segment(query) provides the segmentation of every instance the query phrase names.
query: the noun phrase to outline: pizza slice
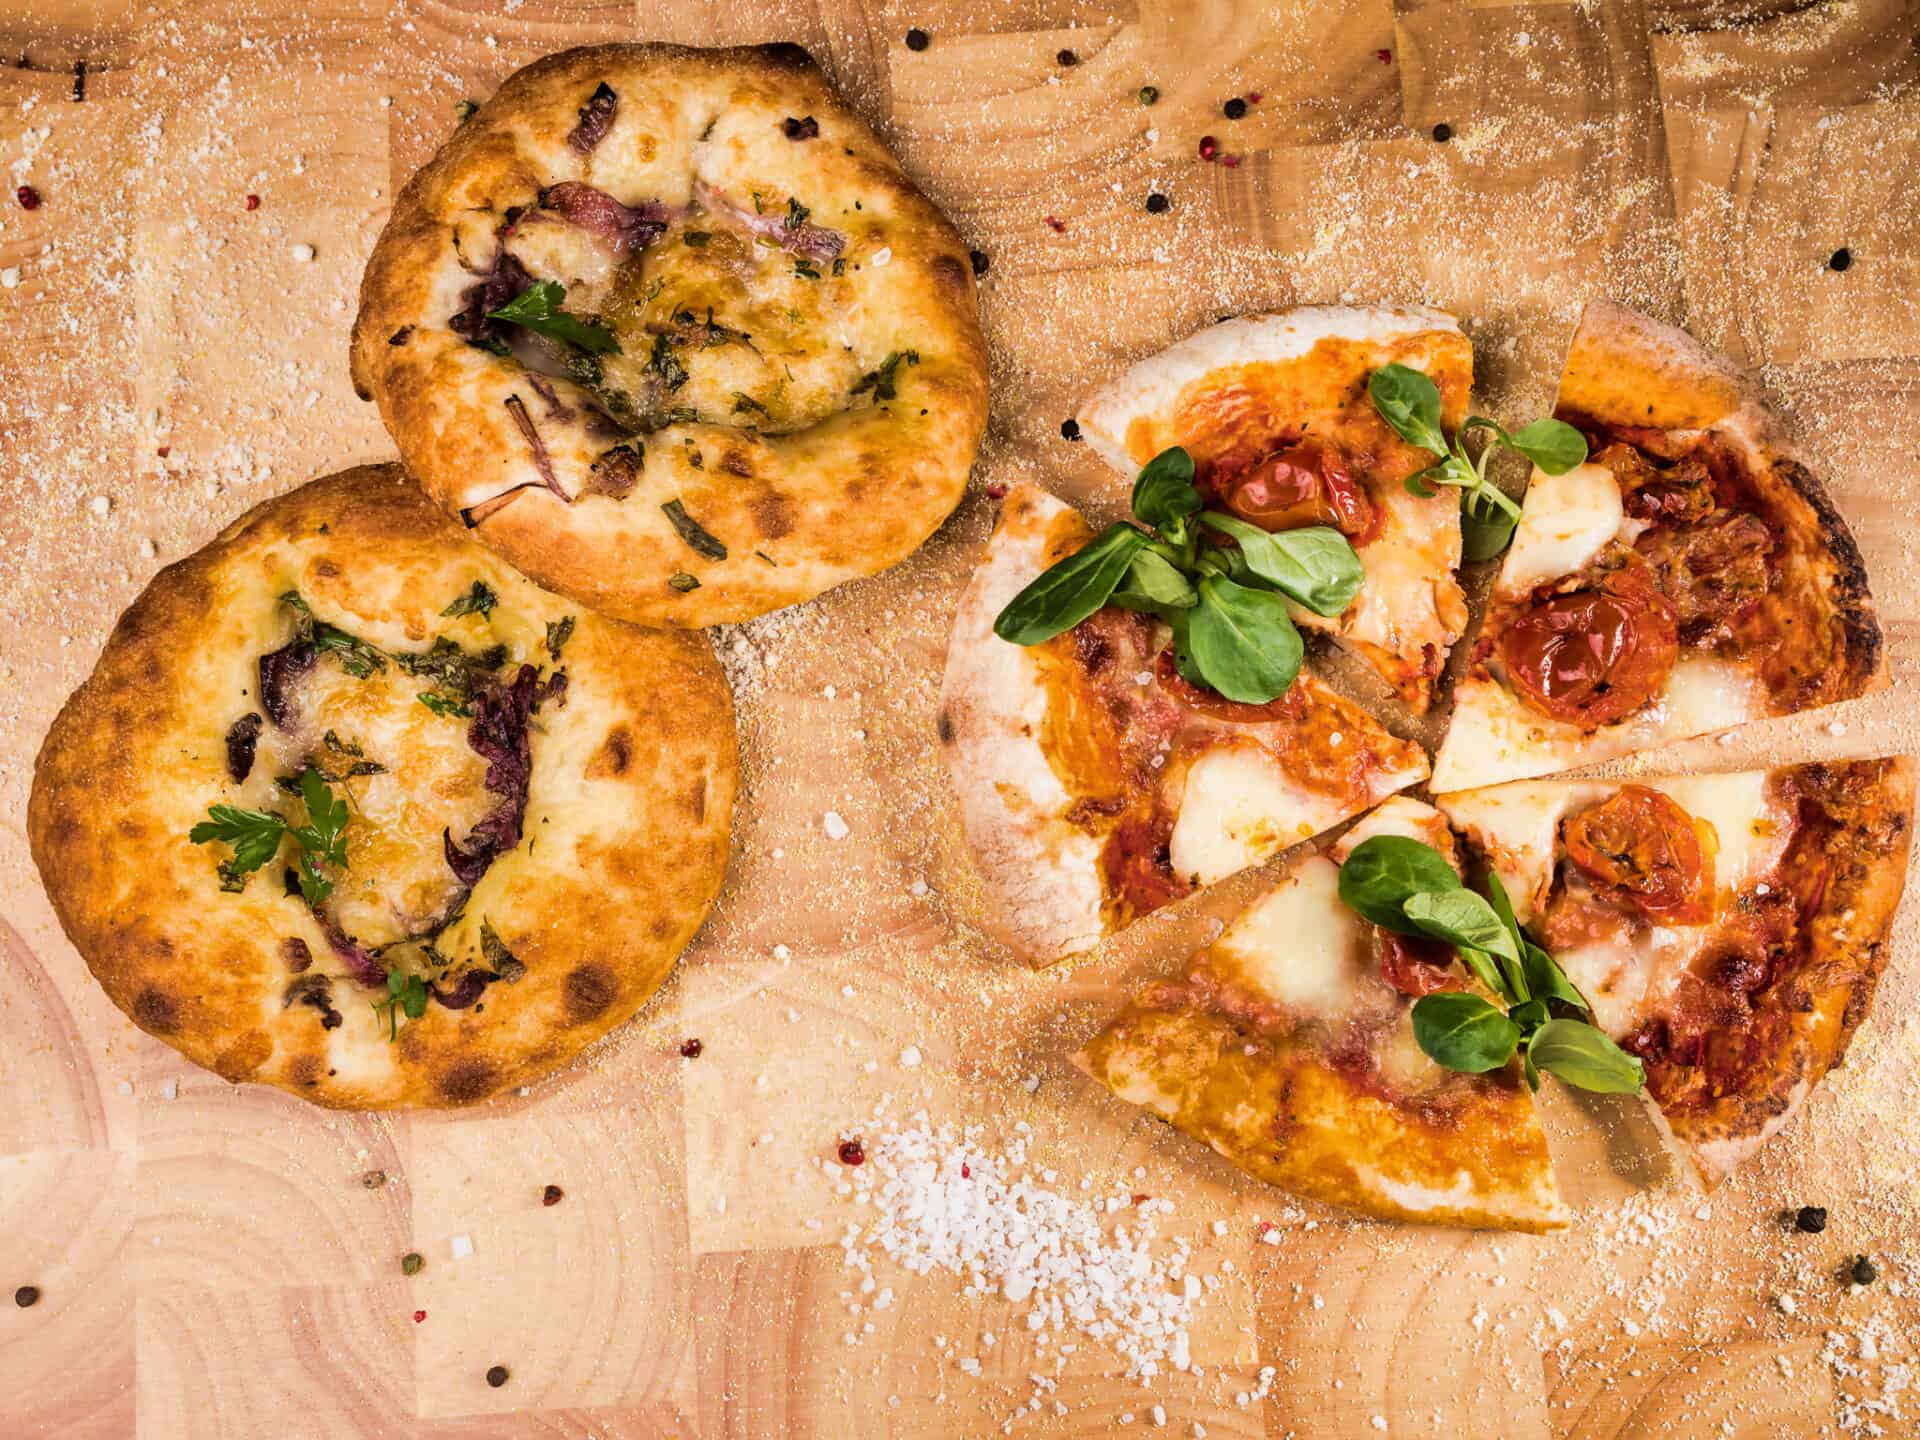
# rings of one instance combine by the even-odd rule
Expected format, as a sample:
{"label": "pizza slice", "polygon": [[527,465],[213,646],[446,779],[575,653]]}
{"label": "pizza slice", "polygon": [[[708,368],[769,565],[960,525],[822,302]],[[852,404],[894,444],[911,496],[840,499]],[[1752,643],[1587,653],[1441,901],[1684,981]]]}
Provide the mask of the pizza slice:
{"label": "pizza slice", "polygon": [[1769,715],[1801,711],[1859,695],[1883,682],[1880,637],[1859,555],[1845,523],[1749,380],[1684,334],[1608,302],[1586,310],[1566,360],[1554,415],[1585,432],[1592,458],[1556,477],[1536,469],[1486,617],[1457,690],[1454,717],[1435,764],[1434,789],[1444,792],[1551,773]]}
{"label": "pizza slice", "polygon": [[1303,669],[1279,698],[1257,705],[1226,699],[1181,677],[1166,623],[1139,611],[1106,604],[1060,634],[1028,646],[997,637],[994,622],[1013,598],[1056,562],[1087,547],[1093,533],[1077,512],[1034,486],[1020,485],[1007,496],[985,557],[960,602],[951,636],[938,723],[939,735],[958,790],[967,838],[983,875],[1000,900],[988,923],[1013,949],[1039,964],[1087,950],[1140,916],[1308,839],[1427,776],[1425,755]]}
{"label": "pizza slice", "polygon": [[1411,1007],[1418,996],[1475,987],[1448,946],[1398,935],[1371,923],[1341,902],[1338,865],[1360,842],[1381,834],[1415,838],[1454,860],[1454,839],[1439,812],[1399,796],[1380,807],[1324,852],[1309,854],[1172,979],[1148,985],[1077,1057],[1075,1063],[1122,1099],[1146,1108],[1256,1177],[1297,1194],[1382,1218],[1539,1231],[1563,1227],[1569,1218],[1552,1178],[1547,1147],[1518,1059],[1485,1074],[1462,1074],[1430,1061],[1415,1039]]}
{"label": "pizza slice", "polygon": [[1366,579],[1345,612],[1328,618],[1296,606],[1295,620],[1327,631],[1376,669],[1413,710],[1424,711],[1451,646],[1465,630],[1468,612],[1454,573],[1461,559],[1459,497],[1447,489],[1419,497],[1404,482],[1433,463],[1434,455],[1404,440],[1383,420],[1368,397],[1367,380],[1374,370],[1397,363],[1426,373],[1440,389],[1442,426],[1450,434],[1463,422],[1472,381],[1472,347],[1453,316],[1423,307],[1304,307],[1224,321],[1136,364],[1090,396],[1076,416],[1081,434],[1107,462],[1128,478],[1168,447],[1181,446],[1193,456],[1196,482],[1211,505],[1271,532],[1324,524],[1342,531],[1359,555]]}
{"label": "pizza slice", "polygon": [[1503,880],[1517,916],[1591,1004],[1592,1022],[1645,1064],[1647,1096],[1676,1153],[1707,1186],[1722,1180],[1789,1119],[1821,1077],[1838,1062],[1870,1006],[1904,881],[1913,806],[1913,767],[1906,759],[1889,759],[1676,778],[1522,782],[1441,796],[1440,808]]}

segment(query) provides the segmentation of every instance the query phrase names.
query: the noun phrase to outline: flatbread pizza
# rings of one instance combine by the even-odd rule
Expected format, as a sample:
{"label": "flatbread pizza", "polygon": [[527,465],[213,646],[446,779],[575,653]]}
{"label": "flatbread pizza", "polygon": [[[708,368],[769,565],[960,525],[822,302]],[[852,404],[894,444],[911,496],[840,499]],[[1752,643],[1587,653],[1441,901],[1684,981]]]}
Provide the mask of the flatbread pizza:
{"label": "flatbread pizza", "polygon": [[705,50],[669,45],[607,45],[552,54],[508,78],[401,192],[363,278],[351,360],[357,391],[376,402],[408,468],[431,497],[529,577],[608,614],[645,623],[696,626],[751,617],[891,566],[916,548],[957,504],[985,421],[988,373],[967,246],[801,49],[782,45]]}
{"label": "flatbread pizza", "polygon": [[1303,669],[1282,696],[1262,706],[1232,701],[1186,681],[1175,666],[1169,628],[1150,615],[1107,604],[1042,645],[1018,646],[995,635],[994,622],[1011,600],[1053,563],[1088,546],[1093,532],[1075,510],[1029,484],[1008,493],[986,554],[960,602],[951,636],[938,720],[938,735],[957,787],[969,845],[996,901],[985,923],[1029,961],[1047,962],[1088,949],[1140,916],[1310,838],[1426,776],[1425,755]]}
{"label": "flatbread pizza", "polygon": [[1462,424],[1472,384],[1472,349],[1454,317],[1425,307],[1310,306],[1223,321],[1137,363],[1092,394],[1077,411],[1080,433],[1107,462],[1128,477],[1166,448],[1181,446],[1193,456],[1196,483],[1214,506],[1270,532],[1326,524],[1344,533],[1360,557],[1366,579],[1345,612],[1328,618],[1297,607],[1295,620],[1324,629],[1374,667],[1409,707],[1424,712],[1451,647],[1465,629],[1468,611],[1454,573],[1461,560],[1459,499],[1447,490],[1416,496],[1404,484],[1435,458],[1397,435],[1368,400],[1368,378],[1374,370],[1397,363],[1426,374],[1440,390],[1441,424],[1449,434]]}
{"label": "flatbread pizza", "polygon": [[162,571],[119,620],[94,671],[56,718],[38,758],[27,821],[32,852],[63,928],[111,998],[137,1025],[228,1080],[269,1083],[320,1105],[368,1109],[465,1105],[548,1074],[630,1016],[655,992],[702,921],[724,877],[736,767],[731,699],[705,638],[616,623],[532,585],[433,508],[395,465],[354,470],[311,483],[249,512],[201,551]]}
{"label": "flatbread pizza", "polygon": [[1856,696],[1884,683],[1879,629],[1854,539],[1821,485],[1749,380],[1688,336],[1609,302],[1589,305],[1567,355],[1555,415],[1586,434],[1591,458],[1557,476],[1535,469],[1512,544],[1456,694],[1454,716],[1435,762],[1434,789],[1445,792],[1564,770],[1762,717],[1801,711]]}
{"label": "flatbread pizza", "polygon": [[1592,1022],[1645,1064],[1646,1095],[1684,1165],[1709,1186],[1723,1179],[1789,1120],[1844,1050],[1867,1013],[1886,957],[1886,937],[1903,888],[1911,836],[1914,773],[1907,760],[1874,760],[1686,777],[1519,782],[1439,797],[1447,818],[1501,877],[1519,921],[1546,947],[1591,1007]]}
{"label": "flatbread pizza", "polygon": [[1173,978],[1147,985],[1076,1057],[1076,1065],[1117,1094],[1207,1144],[1242,1170],[1290,1192],[1386,1219],[1540,1231],[1564,1226],[1570,1217],[1555,1188],[1545,1139],[1517,1060],[1484,1074],[1463,1074],[1434,1064],[1416,1043],[1411,1013],[1416,996],[1473,989],[1473,979],[1443,947],[1408,939],[1371,923],[1341,902],[1339,864],[1363,841],[1382,835],[1412,837],[1453,858],[1455,844],[1441,815],[1417,801],[1397,796],[1361,821],[1328,850],[1306,855]]}

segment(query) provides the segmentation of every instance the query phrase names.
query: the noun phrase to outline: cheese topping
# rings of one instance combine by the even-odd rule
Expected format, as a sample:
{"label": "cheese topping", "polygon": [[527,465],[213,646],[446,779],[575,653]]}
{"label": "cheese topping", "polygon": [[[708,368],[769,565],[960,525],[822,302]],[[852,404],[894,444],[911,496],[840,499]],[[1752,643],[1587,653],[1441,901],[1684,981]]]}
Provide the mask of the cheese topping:
{"label": "cheese topping", "polygon": [[1207,885],[1249,867],[1286,846],[1303,841],[1337,821],[1344,808],[1288,783],[1269,753],[1246,745],[1203,752],[1191,765],[1170,844],[1170,860],[1175,873]]}
{"label": "cheese topping", "polygon": [[1624,518],[1621,490],[1612,472],[1604,466],[1587,462],[1554,477],[1535,467],[1525,499],[1525,504],[1500,576],[1499,593],[1510,598],[1524,595],[1536,586],[1565,577],[1584,568],[1619,532]]}
{"label": "cheese topping", "polygon": [[1293,1011],[1324,1020],[1345,1016],[1361,996],[1370,966],[1365,923],[1340,901],[1337,888],[1338,866],[1317,854],[1306,859],[1270,893],[1243,913],[1215,945],[1213,954],[1258,993]]}

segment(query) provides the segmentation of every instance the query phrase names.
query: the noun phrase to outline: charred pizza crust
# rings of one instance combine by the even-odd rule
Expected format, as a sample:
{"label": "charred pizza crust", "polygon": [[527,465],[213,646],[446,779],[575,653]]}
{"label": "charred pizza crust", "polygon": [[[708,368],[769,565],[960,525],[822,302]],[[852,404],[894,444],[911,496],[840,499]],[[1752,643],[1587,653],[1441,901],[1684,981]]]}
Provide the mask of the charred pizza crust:
{"label": "charred pizza crust", "polygon": [[[801,49],[783,45],[706,50],[659,44],[587,47],[551,55],[511,76],[403,189],[364,275],[351,355],[356,390],[376,402],[409,470],[437,503],[534,580],[618,618],[685,627],[745,619],[889,567],[915,549],[957,504],[985,421],[988,373],[967,246]],[[605,323],[619,348],[593,356],[485,318],[489,311],[543,280],[564,285],[566,310]]]}
{"label": "charred pizza crust", "polygon": [[1367,520],[1343,511],[1337,521],[1355,545],[1367,578],[1345,614],[1329,619],[1295,606],[1295,621],[1325,630],[1368,662],[1413,710],[1425,711],[1449,650],[1468,623],[1464,597],[1454,575],[1462,557],[1458,497],[1446,489],[1422,498],[1407,491],[1403,482],[1435,458],[1399,438],[1377,414],[1367,395],[1370,372],[1393,362],[1426,372],[1442,393],[1442,425],[1452,432],[1465,417],[1472,380],[1472,346],[1453,316],[1426,307],[1304,306],[1225,320],[1137,363],[1092,394],[1079,409],[1080,431],[1102,458],[1129,479],[1159,451],[1178,444],[1193,454],[1198,484],[1220,505],[1231,487],[1269,459],[1302,445],[1333,450],[1343,471],[1364,492]]}
{"label": "charred pizza crust", "polygon": [[[326,1107],[389,1108],[466,1105],[548,1074],[630,1016],[655,992],[700,924],[725,872],[736,760],[730,697],[705,639],[615,623],[536,587],[448,523],[393,466],[357,469],[314,482],[251,511],[201,551],[162,571],[119,620],[93,673],[56,717],[37,762],[28,816],[30,847],[64,929],[114,1002],[142,1028],[228,1080],[272,1084]],[[328,900],[311,907],[290,880],[291,840],[236,892],[221,888],[225,844],[190,844],[189,831],[216,803],[300,816],[279,780],[309,764],[330,772],[348,805],[347,858]],[[436,991],[417,1020],[375,1013],[388,968],[409,968]],[[525,811],[510,823],[501,817],[516,791]],[[435,685],[443,714],[416,701]]]}
{"label": "charred pizza crust", "polygon": [[[1587,433],[1594,460],[1562,477],[1534,473],[1517,534],[1457,693],[1455,715],[1435,763],[1435,790],[1467,789],[1572,768],[1761,717],[1803,711],[1860,695],[1885,684],[1880,635],[1856,543],[1823,486],[1751,380],[1686,334],[1607,301],[1588,305],[1566,357],[1555,415]],[[1534,595],[1552,586],[1577,589],[1624,568],[1651,577],[1673,602],[1681,643],[1671,674],[1645,704],[1600,724],[1551,715],[1521,697],[1496,664],[1498,638]],[[1652,465],[1680,462],[1709,477],[1724,520],[1753,515],[1766,526],[1764,555],[1743,556],[1737,548],[1693,557],[1680,545],[1667,558],[1644,547],[1663,522],[1622,510],[1622,492],[1633,488],[1622,461],[1645,478],[1664,478]],[[1765,564],[1736,599],[1729,577],[1742,561]]]}
{"label": "charred pizza crust", "polygon": [[986,924],[1007,945],[1038,964],[1088,950],[1141,915],[1314,836],[1426,776],[1426,756],[1303,669],[1288,695],[1266,708],[1212,702],[1168,673],[1165,627],[1109,606],[1063,635],[1031,648],[1007,643],[993,633],[994,618],[1029,581],[1093,537],[1078,511],[1024,483],[1008,494],[984,560],[960,602],[949,644],[937,731],[959,794],[966,835],[980,871],[999,898]]}
{"label": "charred pizza crust", "polygon": [[[1383,980],[1366,922],[1344,907],[1337,894],[1337,862],[1353,845],[1375,833],[1408,834],[1453,853],[1444,821],[1430,807],[1398,797],[1367,818],[1328,852],[1306,855],[1173,979],[1148,985],[1075,1059],[1078,1066],[1127,1102],[1139,1104],[1263,1181],[1304,1196],[1385,1219],[1542,1231],[1564,1226],[1569,1218],[1554,1185],[1545,1138],[1516,1061],[1493,1075],[1469,1075],[1443,1070],[1421,1055],[1411,1033],[1411,999]],[[1451,989],[1473,983],[1455,965]]]}
{"label": "charred pizza crust", "polygon": [[[1593,1019],[1647,1065],[1646,1099],[1680,1161],[1708,1187],[1724,1179],[1791,1118],[1820,1079],[1842,1058],[1852,1035],[1865,1018],[1887,957],[1886,940],[1905,882],[1914,800],[1914,768],[1906,758],[1796,766],[1769,772],[1628,780],[1523,782],[1441,797],[1442,809],[1506,880],[1523,923],[1579,937],[1549,946],[1594,1007]],[[1589,896],[1565,848],[1565,821],[1633,786],[1657,788],[1713,827],[1713,918],[1698,927],[1646,923]]]}

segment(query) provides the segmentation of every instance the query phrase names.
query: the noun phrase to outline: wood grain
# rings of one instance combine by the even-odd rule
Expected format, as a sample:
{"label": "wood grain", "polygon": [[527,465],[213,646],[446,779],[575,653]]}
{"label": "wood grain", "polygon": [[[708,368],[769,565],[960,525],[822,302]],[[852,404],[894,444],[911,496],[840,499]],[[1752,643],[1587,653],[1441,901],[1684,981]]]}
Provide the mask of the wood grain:
{"label": "wood grain", "polygon": [[[1903,0],[1492,3],[1488,0],[1121,0],[768,0],[342,0],[146,5],[6,0],[1,26],[0,159],[46,202],[30,213],[0,195],[0,307],[12,346],[0,379],[0,1286],[0,1436],[227,1437],[1105,1436],[1131,1428],[1210,1437],[1742,1437],[1920,1433],[1892,1368],[1915,1359],[1920,975],[1910,906],[1873,1019],[1797,1124],[1710,1202],[1680,1188],[1632,1104],[1549,1089],[1545,1117],[1577,1225],[1547,1240],[1375,1227],[1275,1195],[1085,1082],[1064,1060],[1131,986],[1203,941],[1260,880],[1245,876],[1137,928],[1068,972],[1032,974],[992,947],[930,731],[948,615],[993,515],[987,488],[1029,477],[1111,516],[1123,487],[1058,427],[1080,395],[1124,364],[1225,313],[1340,297],[1433,302],[1461,313],[1476,341],[1482,408],[1511,420],[1545,403],[1580,305],[1605,294],[1682,324],[1755,367],[1854,521],[1888,633],[1894,688],[1835,713],[1677,747],[1647,764],[1712,767],[1920,749],[1920,241],[1920,28]],[[261,498],[391,448],[346,381],[346,336],[360,270],[396,189],[452,128],[455,105],[552,48],[613,38],[801,42],[818,56],[992,265],[982,290],[996,385],[989,439],[967,502],[923,552],[891,573],[714,638],[737,691],[746,764],[732,871],[716,915],[659,998],[580,1066],[475,1113],[395,1119],[321,1114],[275,1093],[227,1087],[129,1026],[54,927],[20,834],[34,753],[50,718],[145,579]],[[1214,1289],[1192,1333],[1197,1370],[1141,1387],[1091,1341],[1055,1369],[1004,1300],[968,1299],[952,1276],[889,1273],[895,1304],[851,1319],[835,1141],[879,1110],[1030,1130],[1036,1166],[1168,1199]],[[1779,1217],[1802,1203],[1829,1208],[1825,1234],[1795,1235]],[[1882,1277],[1856,1293],[1837,1274],[1862,1251]],[[1227,121],[1220,103],[1255,91],[1247,118]],[[1200,162],[1205,134],[1240,163]]]}

